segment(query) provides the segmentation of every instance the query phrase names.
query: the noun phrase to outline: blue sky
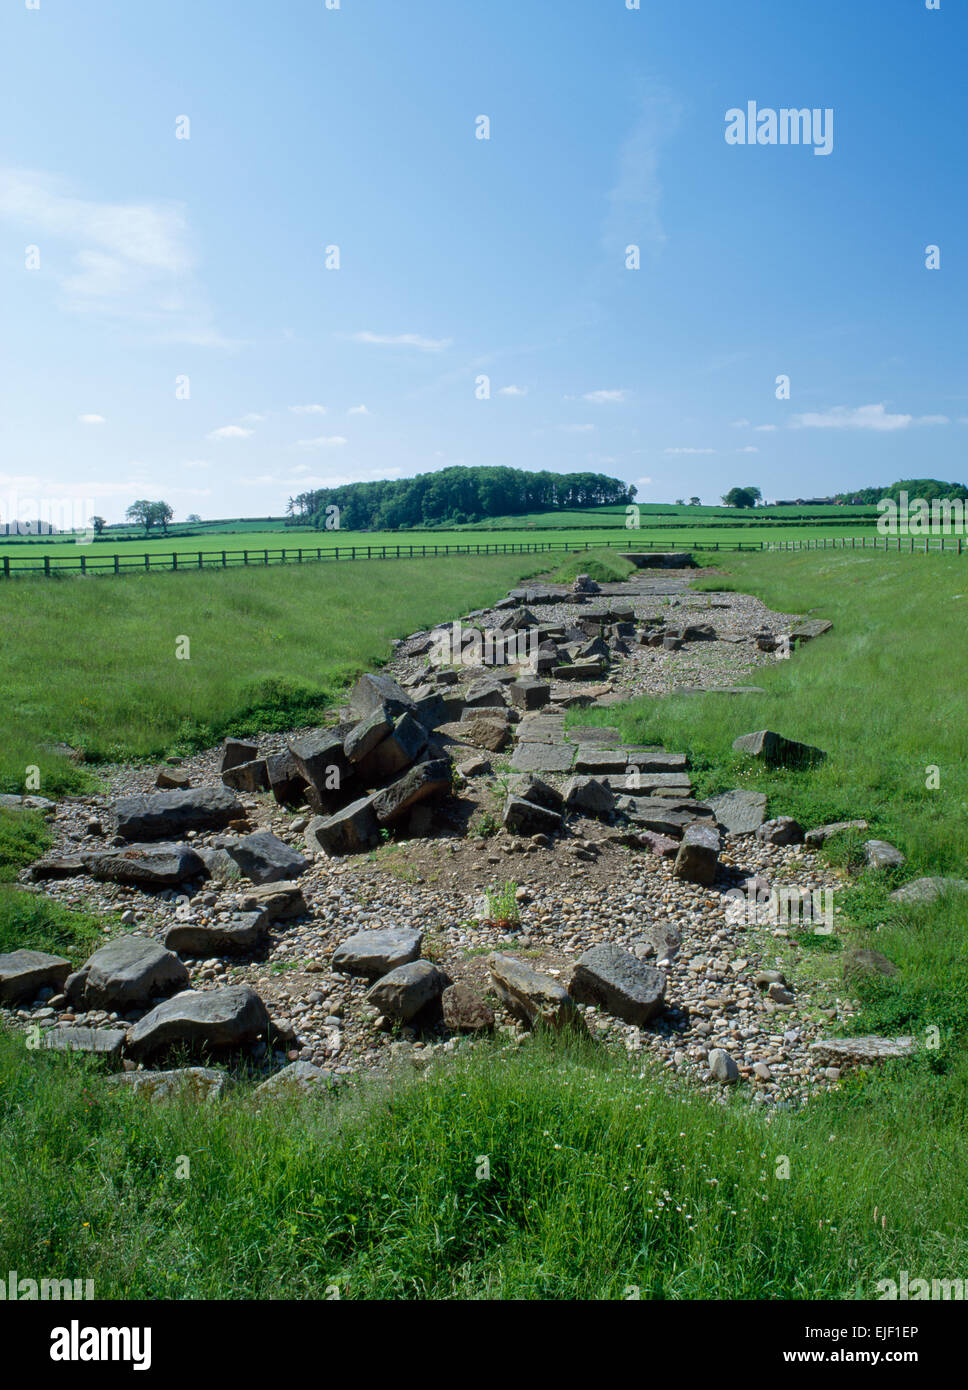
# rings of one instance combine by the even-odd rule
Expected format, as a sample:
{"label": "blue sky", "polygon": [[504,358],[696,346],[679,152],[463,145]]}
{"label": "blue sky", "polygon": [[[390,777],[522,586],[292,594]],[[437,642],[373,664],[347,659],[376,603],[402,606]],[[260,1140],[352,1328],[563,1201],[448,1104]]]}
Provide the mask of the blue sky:
{"label": "blue sky", "polygon": [[[758,484],[766,498],[810,496],[917,475],[964,480],[968,385],[964,369],[965,225],[963,66],[968,24],[954,0],[931,12],[921,0],[643,2],[638,12],[621,0],[339,0],[96,0],[6,0],[0,13],[2,155],[0,159],[0,299],[3,315],[0,516],[31,498],[66,499],[116,520],[134,497],[165,497],[178,517],[280,514],[289,495],[331,482],[404,476],[457,463],[607,472],[636,483],[643,502],[698,495],[710,503],[734,484]],[[819,157],[809,145],[727,145],[727,110],[757,107],[833,110],[833,151]],[[941,269],[925,268],[927,246],[940,246]],[[776,399],[777,376],[790,376],[790,400]],[[640,247],[640,269],[626,269],[626,246]],[[478,116],[490,117],[490,140],[475,138]],[[326,269],[326,247],[337,245],[341,268]],[[190,118],[190,139],[175,138],[180,116]]]}

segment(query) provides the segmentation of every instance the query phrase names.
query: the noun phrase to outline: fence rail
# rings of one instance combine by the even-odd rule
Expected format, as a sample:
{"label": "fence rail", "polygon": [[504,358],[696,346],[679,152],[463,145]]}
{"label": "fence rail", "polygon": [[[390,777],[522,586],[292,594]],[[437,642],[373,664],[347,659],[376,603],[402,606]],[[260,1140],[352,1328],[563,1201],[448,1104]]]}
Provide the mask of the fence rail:
{"label": "fence rail", "polygon": [[[569,542],[532,542],[475,544],[371,545],[295,548],[130,553],[101,556],[81,552],[77,558],[45,556],[35,562],[20,561],[7,555],[0,556],[0,578],[47,577],[64,574],[88,575],[197,570],[330,561],[443,558],[448,556],[568,553],[607,548],[628,552],[668,551],[671,541],[636,542],[633,530],[622,540],[587,542],[584,546]],[[881,549],[917,553],[940,552],[962,555],[964,537],[873,537],[836,537],[781,540],[681,542],[680,548],[709,552],[799,551],[821,549]]]}

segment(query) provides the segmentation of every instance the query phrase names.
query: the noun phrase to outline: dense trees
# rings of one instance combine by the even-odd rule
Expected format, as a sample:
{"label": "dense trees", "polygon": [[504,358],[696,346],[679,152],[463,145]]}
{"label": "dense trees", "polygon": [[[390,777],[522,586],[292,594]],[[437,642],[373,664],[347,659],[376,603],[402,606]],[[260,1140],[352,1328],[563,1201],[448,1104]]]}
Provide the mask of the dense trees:
{"label": "dense trees", "polygon": [[968,500],[968,487],[960,483],[949,483],[934,479],[900,480],[885,487],[874,487],[861,489],[848,493],[838,494],[835,499],[837,502],[872,505],[888,497],[898,502],[902,491],[908,494],[909,499],[920,498],[929,502],[943,498]]}
{"label": "dense trees", "polygon": [[318,527],[324,526],[327,506],[338,506],[341,528],[351,530],[394,529],[443,523],[460,524],[501,516],[570,507],[575,508],[632,502],[636,487],[598,473],[529,472],[505,467],[453,467],[403,480],[360,483],[314,490],[289,499],[288,514],[303,522],[310,520]]}
{"label": "dense trees", "polygon": [[760,489],[753,487],[733,487],[727,494],[723,495],[722,500],[725,505],[740,508],[753,508],[761,498]]}
{"label": "dense trees", "polygon": [[170,505],[163,501],[152,501],[139,499],[126,509],[126,518],[130,521],[144,526],[146,536],[154,525],[161,525],[164,534],[167,534],[167,526],[173,517],[173,510]]}

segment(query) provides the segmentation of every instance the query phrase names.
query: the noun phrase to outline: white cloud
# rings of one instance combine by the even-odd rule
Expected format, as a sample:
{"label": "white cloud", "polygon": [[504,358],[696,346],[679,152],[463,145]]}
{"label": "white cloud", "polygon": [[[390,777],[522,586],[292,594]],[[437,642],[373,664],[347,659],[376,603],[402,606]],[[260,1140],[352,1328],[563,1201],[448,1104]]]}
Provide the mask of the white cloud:
{"label": "white cloud", "polygon": [[253,430],[236,425],[228,425],[216,429],[210,432],[207,437],[214,440],[222,440],[248,438],[252,436]]}
{"label": "white cloud", "polygon": [[749,454],[754,454],[759,452],[759,449],[755,446],[743,446],[745,447],[730,451],[734,453]]}
{"label": "white cloud", "polygon": [[590,402],[597,403],[619,403],[625,401],[626,393],[624,389],[601,389],[590,392],[584,394],[583,399]]}
{"label": "white cloud", "polygon": [[320,436],[313,438],[298,441],[298,447],[312,449],[335,447],[345,446],[348,441],[344,436],[336,436]]}
{"label": "white cloud", "polygon": [[812,412],[796,415],[792,423],[794,428],[860,429],[879,431],[893,431],[919,425],[949,424],[948,417],[936,415],[915,417],[910,414],[887,413],[883,402],[854,408],[839,406],[824,412]]}
{"label": "white cloud", "polygon": [[639,488],[652,485],[653,481],[652,477],[641,477],[635,481],[635,486]]}
{"label": "white cloud", "polygon": [[596,427],[590,424],[566,424],[559,427],[563,432],[574,433],[585,433],[594,431]]}
{"label": "white cloud", "polygon": [[292,413],[299,415],[323,415],[327,413],[327,408],[319,404],[309,404],[288,407]]}
{"label": "white cloud", "polygon": [[368,331],[360,331],[352,335],[353,340],[362,343],[383,346],[399,346],[412,347],[425,351],[440,351],[452,345],[452,339],[432,339],[417,334],[409,333],[392,335],[386,334],[379,334]]}
{"label": "white cloud", "polygon": [[711,455],[716,453],[716,450],[709,448],[700,448],[688,447],[673,447],[664,449],[664,453],[668,455]]}
{"label": "white cloud", "polygon": [[610,253],[623,252],[626,244],[647,242],[657,247],[667,240],[659,215],[662,192],[658,171],[660,150],[679,124],[680,108],[667,92],[657,89],[643,99],[638,120],[620,150],[617,182],[608,194],[609,210],[603,231],[603,245]]}
{"label": "white cloud", "polygon": [[98,414],[83,414],[78,417],[79,422],[88,425],[100,425],[106,423],[106,418]]}
{"label": "white cloud", "polygon": [[361,415],[363,416],[371,414],[365,404],[361,404],[350,408],[347,413],[350,415]]}
{"label": "white cloud", "polygon": [[767,424],[763,425],[755,426],[755,432],[773,432],[777,430],[777,426],[772,424]]}
{"label": "white cloud", "polygon": [[521,387],[514,384],[499,388],[498,394],[511,397],[524,397],[527,393],[527,388]]}
{"label": "white cloud", "polygon": [[736,428],[747,428],[750,426],[750,422],[747,418],[742,418],[731,422],[731,427]]}
{"label": "white cloud", "polygon": [[98,201],[77,195],[63,179],[43,172],[0,169],[0,218],[21,228],[29,242],[40,246],[62,298],[61,307],[73,313],[94,313],[136,324],[158,340],[208,346],[234,346],[215,329],[210,309],[194,278],[195,264],[184,203],[160,200],[121,202]]}
{"label": "white cloud", "polygon": [[267,419],[266,415],[254,412],[251,412],[244,415],[242,419],[244,423],[256,423],[263,422]]}

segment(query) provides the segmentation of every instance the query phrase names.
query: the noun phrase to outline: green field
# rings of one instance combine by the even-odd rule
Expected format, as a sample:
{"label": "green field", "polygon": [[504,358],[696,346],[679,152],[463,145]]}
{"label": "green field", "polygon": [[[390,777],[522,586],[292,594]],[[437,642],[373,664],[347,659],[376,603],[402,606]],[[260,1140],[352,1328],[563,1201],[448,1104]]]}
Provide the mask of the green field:
{"label": "green field", "polygon": [[[354,1084],[346,1095],[257,1109],[246,1081],[215,1107],[146,1104],[109,1090],[86,1062],[29,1053],[13,1035],[0,1041],[0,1268],[84,1271],[102,1298],[321,1297],[335,1285],[341,1298],[623,1299],[636,1288],[643,1298],[876,1298],[880,1278],[961,1278],[967,1257],[968,1202],[963,1139],[968,1116],[968,924],[960,897],[917,908],[891,903],[888,892],[901,879],[935,871],[968,876],[968,730],[960,713],[968,659],[961,637],[967,585],[957,558],[845,552],[721,556],[722,584],[757,594],[780,611],[816,611],[833,619],[835,631],[756,675],[767,695],[635,701],[607,712],[628,734],[689,751],[701,791],[744,784],[768,791],[771,810],[813,819],[864,815],[909,856],[905,868],[880,876],[859,869],[852,840],[831,852],[846,874],[838,936],[795,935],[782,949],[786,976],[834,996],[860,992],[852,1032],[909,1032],[924,1044],[914,1059],[852,1076],[801,1111],[763,1112],[739,1088],[715,1108],[663,1074],[598,1049],[541,1037],[508,1053],[488,1046],[422,1078]],[[533,562],[510,559],[395,563],[391,588],[385,564],[242,573],[122,578],[112,584],[8,585],[0,594],[7,647],[3,698],[22,739],[69,730],[133,754],[167,745],[181,726],[198,735],[200,699],[215,727],[238,705],[241,678],[272,675],[328,693],[342,675],[384,653],[389,636],[490,600]],[[734,735],[764,725],[825,748],[829,760],[813,772],[769,773],[736,760]],[[19,931],[79,958],[91,932],[88,919],[37,920],[36,902],[4,889],[0,941]],[[875,945],[899,966],[898,976],[844,986],[840,953],[848,943]],[[0,869],[35,854],[42,829],[0,816]],[[175,633],[196,632],[201,666],[179,674],[172,658]],[[175,1159],[191,1156],[191,1181],[177,1180]],[[262,709],[263,723],[285,716],[285,702]]]}
{"label": "green field", "polygon": [[609,528],[527,530],[519,524],[514,528],[484,531],[472,527],[448,530],[372,532],[256,530],[240,534],[214,533],[190,536],[174,535],[101,540],[88,544],[66,539],[0,542],[0,565],[6,557],[15,575],[25,569],[42,569],[46,556],[55,570],[60,562],[76,570],[82,559],[89,570],[111,569],[113,555],[120,555],[121,570],[145,569],[145,556],[156,559],[157,567],[171,567],[170,555],[177,553],[179,568],[221,568],[223,550],[229,567],[271,565],[294,561],[300,549],[307,560],[314,560],[318,549],[331,556],[333,551],[358,558],[387,548],[391,557],[421,553],[422,548],[469,547],[482,551],[489,545],[493,554],[502,546],[554,546],[562,552],[606,543],[621,549],[683,547],[719,544],[730,549],[741,543],[759,548],[760,544],[824,538],[870,540],[877,535],[874,525],[859,523],[848,526],[721,523],[667,528],[645,525],[633,530],[620,525]]}
{"label": "green field", "polygon": [[[43,791],[71,790],[80,786],[84,775],[73,763],[46,750],[51,744],[66,743],[94,760],[116,757],[153,758],[210,745],[228,733],[290,727],[319,719],[349,680],[387,658],[391,640],[502,596],[513,583],[545,566],[530,556],[501,556],[276,568],[125,576],[95,584],[78,579],[0,584],[0,623],[4,632],[4,661],[0,667],[0,700],[4,713],[4,736],[0,751],[0,791],[22,792],[27,767],[40,767]],[[189,660],[176,657],[176,638],[189,638]]]}

